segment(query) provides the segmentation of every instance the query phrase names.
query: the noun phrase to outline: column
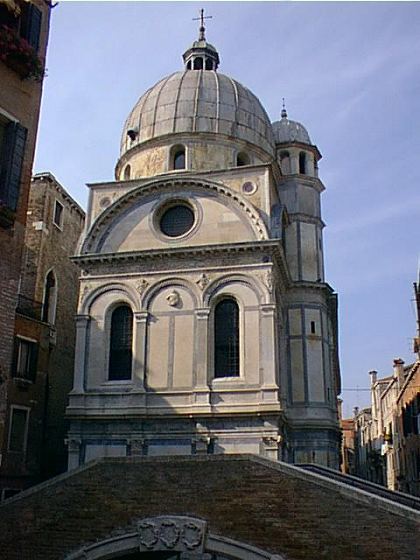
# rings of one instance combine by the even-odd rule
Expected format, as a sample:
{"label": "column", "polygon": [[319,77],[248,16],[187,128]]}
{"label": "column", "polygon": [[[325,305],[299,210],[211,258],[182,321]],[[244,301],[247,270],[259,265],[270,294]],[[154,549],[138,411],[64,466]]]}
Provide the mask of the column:
{"label": "column", "polygon": [[76,321],[76,337],[75,356],[74,379],[74,385],[71,393],[83,393],[85,388],[85,378],[86,356],[86,352],[88,341],[88,328],[91,317],[88,315],[76,315],[75,319]]}
{"label": "column", "polygon": [[148,317],[149,313],[145,311],[143,312],[138,312],[134,313],[135,325],[133,367],[133,384],[134,390],[144,391],[145,370],[146,358],[146,333]]}
{"label": "column", "polygon": [[275,324],[276,304],[265,304],[260,307],[260,337],[264,344],[260,344],[261,352],[261,361],[263,368],[263,375],[262,396],[264,401],[278,402],[278,386],[276,378],[277,357],[276,340],[276,329]]}
{"label": "column", "polygon": [[197,326],[196,342],[195,346],[196,352],[195,360],[196,364],[196,382],[195,386],[196,402],[198,404],[209,404],[208,368],[208,361],[209,331],[208,327],[210,311],[210,308],[202,308],[195,311]]}
{"label": "column", "polygon": [[81,440],[77,438],[70,438],[64,441],[68,448],[68,470],[76,468],[80,465],[80,454]]}

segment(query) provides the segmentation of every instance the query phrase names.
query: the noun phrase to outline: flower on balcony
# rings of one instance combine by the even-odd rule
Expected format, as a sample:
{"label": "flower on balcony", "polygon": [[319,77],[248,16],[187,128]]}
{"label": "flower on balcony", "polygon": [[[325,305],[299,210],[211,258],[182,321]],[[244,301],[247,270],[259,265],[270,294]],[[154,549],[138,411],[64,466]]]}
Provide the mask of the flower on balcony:
{"label": "flower on balcony", "polygon": [[15,30],[9,28],[5,25],[0,25],[0,61],[13,70],[23,79],[31,78],[35,81],[41,81],[44,76],[45,72],[43,64],[32,46],[24,39],[20,37]]}

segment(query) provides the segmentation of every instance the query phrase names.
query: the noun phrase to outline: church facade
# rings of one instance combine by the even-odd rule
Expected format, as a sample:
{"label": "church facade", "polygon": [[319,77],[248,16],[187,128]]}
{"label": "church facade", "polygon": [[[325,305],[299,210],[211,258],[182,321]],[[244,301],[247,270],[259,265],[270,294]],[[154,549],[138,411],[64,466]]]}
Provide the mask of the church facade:
{"label": "church facade", "polygon": [[125,122],[114,182],[91,184],[85,233],[74,260],[81,268],[74,385],[66,412],[71,424],[68,439],[70,469],[99,457],[251,453],[272,459],[300,463],[315,462],[338,469],[340,434],[337,412],[337,398],[340,388],[337,342],[337,297],[324,278],[321,206],[320,197],[324,187],[318,176],[320,153],[301,124],[288,119],[284,107],[280,121],[271,123],[258,98],[235,80],[218,72],[219,54],[206,40],[201,26],[199,39],[183,54],[185,69],[161,80],[141,97]]}

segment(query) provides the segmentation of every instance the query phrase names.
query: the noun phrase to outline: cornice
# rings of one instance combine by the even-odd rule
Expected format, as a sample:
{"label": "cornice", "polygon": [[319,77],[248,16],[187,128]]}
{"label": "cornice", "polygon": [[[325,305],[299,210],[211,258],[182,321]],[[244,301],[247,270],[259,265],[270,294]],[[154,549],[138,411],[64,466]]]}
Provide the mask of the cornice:
{"label": "cornice", "polygon": [[281,260],[281,245],[279,240],[267,240],[265,241],[256,241],[226,244],[201,245],[186,247],[170,247],[162,249],[154,249],[116,253],[88,253],[83,255],[70,257],[72,261],[82,266],[87,265],[110,264],[148,260],[149,261],[167,259],[172,257],[190,258],[196,255],[207,256],[224,254],[259,252],[261,253],[269,251],[277,260]]}

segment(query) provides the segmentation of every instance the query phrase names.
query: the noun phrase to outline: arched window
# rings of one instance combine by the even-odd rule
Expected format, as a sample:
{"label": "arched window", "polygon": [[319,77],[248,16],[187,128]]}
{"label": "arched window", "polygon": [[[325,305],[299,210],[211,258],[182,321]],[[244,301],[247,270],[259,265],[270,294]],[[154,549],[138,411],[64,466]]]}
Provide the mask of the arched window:
{"label": "arched window", "polygon": [[284,151],[280,153],[280,164],[281,170],[284,175],[290,174],[290,156],[289,152],[285,151]]}
{"label": "arched window", "polygon": [[205,69],[208,70],[213,70],[213,64],[211,59],[206,59],[205,65]]}
{"label": "arched window", "polygon": [[216,306],[214,316],[214,347],[215,369],[214,376],[218,378],[221,377],[230,377],[239,376],[239,309],[237,304],[232,298],[227,298],[220,301]]}
{"label": "arched window", "polygon": [[306,155],[304,152],[300,152],[299,157],[299,173],[302,174],[306,174]]}
{"label": "arched window", "polygon": [[194,59],[194,70],[199,70],[203,69],[203,59],[200,57],[198,57]]}
{"label": "arched window", "polygon": [[42,321],[54,324],[55,320],[56,309],[57,289],[55,276],[52,270],[47,274],[45,283],[44,296],[42,311]]}
{"label": "arched window", "polygon": [[130,164],[127,164],[124,170],[124,180],[130,180],[131,174],[131,168]]}
{"label": "arched window", "polygon": [[178,146],[174,146],[171,150],[171,154],[170,159],[171,160],[170,167],[172,169],[185,169],[185,147],[181,145],[176,145]]}
{"label": "arched window", "polygon": [[238,154],[237,155],[237,166],[244,166],[249,164],[250,163],[250,159],[247,153],[240,153]]}
{"label": "arched window", "polygon": [[132,347],[133,325],[133,314],[130,308],[126,304],[118,307],[113,311],[111,319],[110,353],[109,356],[109,380],[127,380],[131,378],[132,366]]}

